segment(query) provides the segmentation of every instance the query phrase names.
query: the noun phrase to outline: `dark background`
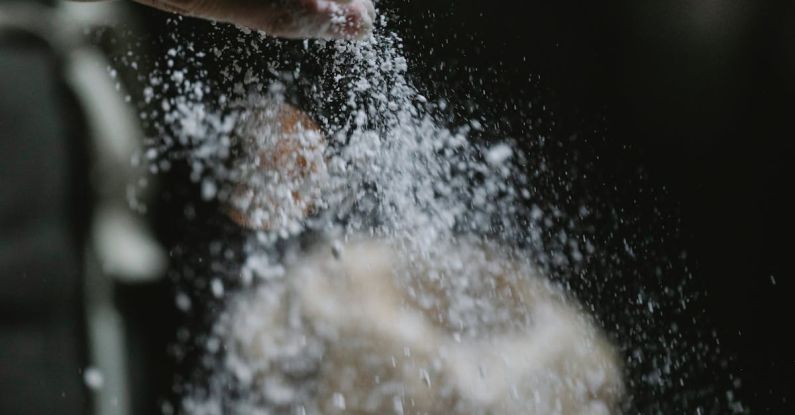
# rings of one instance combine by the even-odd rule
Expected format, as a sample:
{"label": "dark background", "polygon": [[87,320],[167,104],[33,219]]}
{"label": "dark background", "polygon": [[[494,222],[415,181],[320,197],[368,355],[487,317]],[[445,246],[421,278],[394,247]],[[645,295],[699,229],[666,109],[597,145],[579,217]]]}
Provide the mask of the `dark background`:
{"label": "dark background", "polygon": [[[795,3],[788,1],[674,1],[660,2],[547,2],[421,1],[393,2],[409,60],[421,89],[450,98],[463,118],[469,117],[466,101],[477,102],[489,129],[519,139],[537,143],[540,135],[548,137],[544,158],[562,171],[581,175],[570,180],[573,194],[625,219],[616,229],[658,263],[672,262],[670,278],[686,280],[694,303],[682,313],[684,320],[697,320],[684,341],[704,342],[698,335],[715,330],[708,352],[695,360],[718,356],[715,362],[689,361],[700,373],[691,384],[695,388],[721,384],[726,376],[740,379],[731,390],[755,413],[785,414],[795,410],[795,343],[791,334],[793,279],[790,257],[792,224],[791,169],[795,81]],[[629,269],[632,262],[625,261],[617,281],[607,285],[630,284],[642,275]],[[604,243],[607,255],[617,247]],[[718,386],[713,395],[726,393]]]}

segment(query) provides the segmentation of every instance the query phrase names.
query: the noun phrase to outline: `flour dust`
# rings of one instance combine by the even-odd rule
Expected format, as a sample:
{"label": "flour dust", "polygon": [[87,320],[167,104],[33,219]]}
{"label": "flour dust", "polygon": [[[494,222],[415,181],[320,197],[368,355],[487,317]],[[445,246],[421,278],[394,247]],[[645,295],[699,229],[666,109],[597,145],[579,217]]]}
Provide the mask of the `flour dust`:
{"label": "flour dust", "polygon": [[[373,36],[360,42],[332,41],[283,42],[252,33],[224,33],[223,41],[210,45],[179,39],[148,77],[142,98],[142,118],[158,131],[137,158],[153,175],[167,176],[177,169],[194,184],[201,205],[219,213],[204,223],[194,204],[184,210],[193,228],[222,229],[205,242],[193,240],[187,247],[203,244],[200,253],[181,246],[176,258],[197,257],[202,266],[177,269],[178,307],[189,315],[207,302],[205,329],[180,331],[181,349],[196,349],[197,376],[177,379],[178,402],[163,409],[194,414],[250,413],[273,414],[421,414],[608,414],[632,407],[636,388],[654,397],[667,394],[693,356],[684,354],[648,366],[647,334],[632,332],[630,341],[619,332],[636,324],[639,318],[609,328],[593,312],[598,306],[580,303],[565,281],[550,279],[541,263],[554,262],[574,266],[599,255],[593,240],[555,227],[571,220],[554,207],[544,205],[532,191],[532,163],[511,137],[497,138],[486,144],[472,138],[481,125],[474,120],[461,127],[450,126],[436,114],[444,102],[424,96],[409,81],[410,64],[397,34],[389,30],[387,17],[380,17]],[[649,298],[640,300],[652,318],[660,312]],[[677,334],[667,332],[651,342],[666,343]]]}

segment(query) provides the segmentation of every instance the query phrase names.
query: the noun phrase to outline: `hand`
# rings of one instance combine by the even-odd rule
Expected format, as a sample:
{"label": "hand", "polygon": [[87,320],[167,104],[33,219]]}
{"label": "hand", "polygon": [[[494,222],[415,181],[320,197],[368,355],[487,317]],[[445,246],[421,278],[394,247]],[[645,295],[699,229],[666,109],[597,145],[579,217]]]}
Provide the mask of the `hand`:
{"label": "hand", "polygon": [[375,16],[374,7],[371,0],[134,0],[156,8],[186,15],[200,17],[237,24],[265,32],[278,37],[291,38],[358,39],[370,34]]}

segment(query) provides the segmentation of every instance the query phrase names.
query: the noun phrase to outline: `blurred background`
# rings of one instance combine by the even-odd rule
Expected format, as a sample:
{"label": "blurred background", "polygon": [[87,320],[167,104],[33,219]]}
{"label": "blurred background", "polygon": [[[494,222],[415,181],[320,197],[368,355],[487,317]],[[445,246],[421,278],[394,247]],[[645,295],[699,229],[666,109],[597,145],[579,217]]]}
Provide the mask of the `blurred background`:
{"label": "blurred background", "polygon": [[[556,207],[577,221],[570,231],[590,236],[598,251],[582,264],[541,264],[550,275],[569,284],[621,346],[628,359],[628,376],[633,392],[632,413],[793,413],[795,406],[795,339],[790,335],[793,297],[791,172],[795,76],[795,5],[792,1],[670,0],[664,3],[617,1],[609,4],[527,1],[515,2],[384,0],[378,4],[402,38],[412,80],[424,96],[449,103],[441,116],[454,126],[478,119],[484,128],[476,140],[514,139],[525,153],[537,204]],[[179,345],[186,328],[202,327],[217,304],[194,297],[192,314],[179,314],[174,299],[187,275],[201,274],[202,266],[187,258],[216,239],[236,239],[223,224],[197,227],[194,218],[213,215],[179,166],[161,178],[144,215],[128,210],[127,182],[141,176],[122,168],[143,139],[161,133],[156,122],[138,122],[149,70],[178,43],[193,42],[198,50],[232,42],[237,33],[198,20],[180,19],[127,2],[92,4],[0,0],[0,322],[0,413],[155,413],[181,392],[172,386],[190,374],[195,359]],[[660,381],[658,355],[673,357],[673,367]],[[647,303],[634,302],[639,293],[657,299],[659,310],[646,311]],[[206,65],[207,78],[220,77],[223,60]],[[264,68],[269,57],[261,55],[251,67]],[[282,46],[300,56],[301,42]]]}
{"label": "blurred background", "polygon": [[[556,176],[570,172],[565,180],[576,195],[608,216],[599,222],[604,230],[615,228],[618,236],[602,237],[604,254],[621,253],[624,238],[633,241],[642,260],[623,258],[617,266],[621,286],[645,277],[644,264],[673,262],[666,278],[692,278],[691,290],[704,292],[684,314],[699,322],[695,331],[715,331],[726,369],[740,378],[739,400],[755,413],[789,414],[795,407],[794,342],[787,332],[793,286],[793,268],[788,254],[792,247],[792,173],[795,79],[795,3],[787,1],[672,1],[658,3],[627,1],[605,3],[561,2],[403,2],[399,7],[406,36],[407,53],[418,72],[428,72],[424,85],[435,93],[442,89],[465,109],[459,90],[492,110],[483,116],[492,129],[516,137],[548,137],[545,151],[528,144],[529,151],[543,152]],[[565,194],[548,196],[564,205],[577,206],[561,185]],[[708,375],[696,382],[720,384],[722,375]],[[610,266],[594,265],[601,272]]]}

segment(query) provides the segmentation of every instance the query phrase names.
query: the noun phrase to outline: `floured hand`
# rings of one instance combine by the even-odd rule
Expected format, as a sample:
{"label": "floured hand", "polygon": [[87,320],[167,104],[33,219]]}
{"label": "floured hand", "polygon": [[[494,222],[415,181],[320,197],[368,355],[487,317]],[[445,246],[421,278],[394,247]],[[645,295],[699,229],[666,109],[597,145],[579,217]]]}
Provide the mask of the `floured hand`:
{"label": "floured hand", "polygon": [[375,16],[375,10],[371,0],[134,0],[159,9],[197,17],[232,23],[263,31],[274,36],[289,38],[358,39],[370,34]]}

